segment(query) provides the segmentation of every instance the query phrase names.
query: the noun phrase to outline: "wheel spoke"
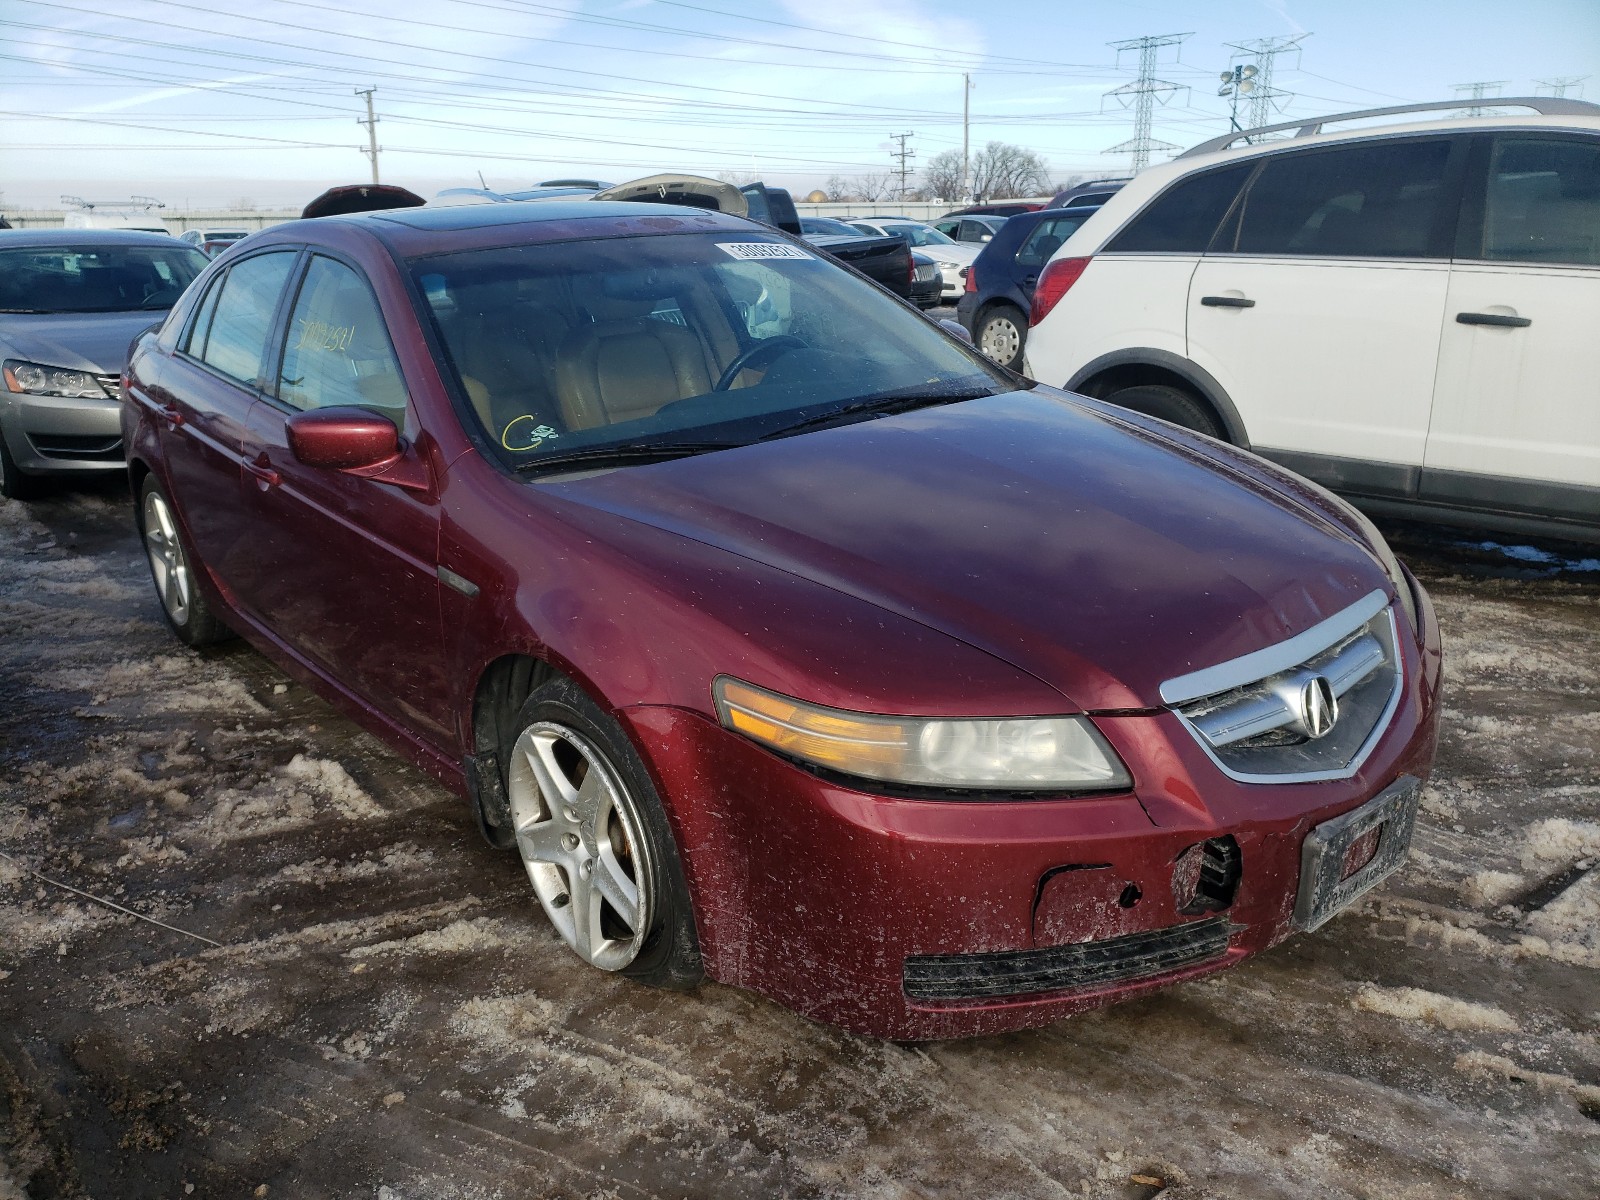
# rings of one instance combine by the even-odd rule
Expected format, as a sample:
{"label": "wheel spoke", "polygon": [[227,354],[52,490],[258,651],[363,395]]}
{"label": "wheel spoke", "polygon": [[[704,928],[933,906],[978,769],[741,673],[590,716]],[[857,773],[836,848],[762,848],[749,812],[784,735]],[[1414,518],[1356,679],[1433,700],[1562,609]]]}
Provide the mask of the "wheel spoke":
{"label": "wheel spoke", "polygon": [[594,866],[593,881],[595,889],[626,923],[630,931],[637,933],[639,924],[638,893],[634,881],[628,878],[608,843],[603,842]]}
{"label": "wheel spoke", "polygon": [[570,857],[562,845],[562,829],[558,821],[552,818],[543,820],[535,819],[526,821],[517,827],[516,836],[524,859],[539,862],[566,865]]}
{"label": "wheel spoke", "polygon": [[606,941],[601,926],[601,895],[592,882],[573,874],[570,878],[571,886],[571,906],[574,925],[575,948],[586,961],[594,962],[596,953]]}
{"label": "wheel spoke", "polygon": [[558,806],[571,808],[576,801],[577,791],[563,767],[555,756],[555,738],[547,736],[540,736],[530,740],[527,761],[552,816],[559,815]]}

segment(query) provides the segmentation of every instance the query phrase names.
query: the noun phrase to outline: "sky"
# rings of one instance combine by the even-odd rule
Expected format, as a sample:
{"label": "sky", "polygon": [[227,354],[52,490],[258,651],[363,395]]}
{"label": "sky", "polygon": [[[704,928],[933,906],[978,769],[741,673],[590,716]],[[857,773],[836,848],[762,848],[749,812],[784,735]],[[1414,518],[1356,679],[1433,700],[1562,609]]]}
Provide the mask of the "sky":
{"label": "sky", "polygon": [[1188,34],[1157,50],[1156,79],[1180,86],[1156,93],[1153,138],[1182,148],[1228,130],[1229,101],[1217,95],[1220,71],[1251,60],[1232,44],[1299,39],[1296,47],[1272,58],[1276,121],[1458,95],[1454,85],[1484,81],[1501,97],[1551,91],[1543,82],[1586,77],[1567,92],[1600,102],[1600,0],[1318,0],[1008,0],[478,0],[0,0],[0,210],[60,207],[63,194],[98,200],[151,196],[174,210],[218,206],[298,207],[327,186],[370,179],[361,89],[374,89],[381,178],[431,196],[444,187],[485,185],[505,191],[568,175],[618,181],[666,170],[764,179],[803,194],[829,180],[891,170],[894,135],[907,134],[912,168],[962,143],[963,74],[970,75],[970,142],[1014,142],[1043,156],[1055,178],[1126,174],[1131,156],[1104,152],[1134,136],[1133,113],[1113,91],[1138,77],[1140,52],[1110,43]]}

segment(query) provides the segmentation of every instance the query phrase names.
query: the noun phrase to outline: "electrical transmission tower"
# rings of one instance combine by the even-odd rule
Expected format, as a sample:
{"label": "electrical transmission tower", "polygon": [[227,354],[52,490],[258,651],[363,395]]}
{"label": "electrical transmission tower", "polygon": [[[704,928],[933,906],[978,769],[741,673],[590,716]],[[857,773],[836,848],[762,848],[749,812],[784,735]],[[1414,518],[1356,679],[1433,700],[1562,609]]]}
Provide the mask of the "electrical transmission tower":
{"label": "electrical transmission tower", "polygon": [[[1454,90],[1468,100],[1475,102],[1498,95],[1500,89],[1506,81],[1480,81],[1453,85]],[[1472,117],[1481,117],[1484,113],[1484,106],[1474,105],[1457,114]]]}
{"label": "electrical transmission tower", "polygon": [[1538,95],[1548,95],[1558,98],[1565,97],[1569,91],[1575,89],[1578,96],[1582,95],[1582,84],[1589,76],[1582,77],[1562,77],[1538,81]]}
{"label": "electrical transmission tower", "polygon": [[1266,37],[1228,45],[1237,52],[1235,58],[1253,58],[1253,87],[1248,92],[1248,107],[1244,123],[1247,128],[1259,128],[1273,123],[1274,109],[1280,110],[1293,94],[1275,89],[1272,84],[1274,62],[1279,55],[1291,52],[1298,54],[1301,48],[1299,43],[1310,34],[1303,34]]}
{"label": "electrical transmission tower", "polygon": [[1163,47],[1180,44],[1193,33],[1150,36],[1108,43],[1120,56],[1123,51],[1137,49],[1139,53],[1139,75],[1136,80],[1105,93],[1107,98],[1114,98],[1124,107],[1133,107],[1135,121],[1134,137],[1105,150],[1107,154],[1128,153],[1132,155],[1132,168],[1136,172],[1148,165],[1152,151],[1180,150],[1176,145],[1151,139],[1153,107],[1158,101],[1164,105],[1184,86],[1154,77],[1158,50]]}
{"label": "electrical transmission tower", "polygon": [[365,98],[367,116],[363,119],[358,117],[358,123],[367,126],[369,147],[361,152],[370,159],[373,184],[379,184],[379,171],[378,160],[379,148],[376,138],[376,126],[378,119],[374,114],[373,103],[374,88],[356,89],[355,94]]}
{"label": "electrical transmission tower", "polygon": [[915,157],[915,152],[907,148],[907,140],[914,136],[914,132],[889,135],[891,140],[898,141],[899,149],[891,151],[891,157],[898,160],[896,171],[899,177],[899,196],[903,200],[908,192],[908,177],[909,171],[908,160]]}

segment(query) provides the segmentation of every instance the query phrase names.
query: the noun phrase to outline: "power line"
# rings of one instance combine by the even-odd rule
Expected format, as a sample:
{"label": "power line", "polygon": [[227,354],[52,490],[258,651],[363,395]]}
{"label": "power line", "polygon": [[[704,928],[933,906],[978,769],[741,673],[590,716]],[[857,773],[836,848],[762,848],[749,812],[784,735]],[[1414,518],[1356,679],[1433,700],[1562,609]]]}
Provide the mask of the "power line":
{"label": "power line", "polygon": [[1581,77],[1561,77],[1537,81],[1538,85],[1537,94],[1542,95],[1548,95],[1559,98],[1567,95],[1569,91],[1576,89],[1576,95],[1582,97],[1582,83],[1587,80],[1588,76]]}
{"label": "power line", "polygon": [[890,135],[891,139],[899,142],[899,149],[891,152],[891,157],[898,159],[899,193],[901,200],[905,199],[909,190],[908,185],[908,159],[915,157],[915,152],[907,148],[907,140],[915,135],[913,131],[899,134]]}
{"label": "power line", "polygon": [[1176,150],[1181,148],[1170,143],[1151,140],[1153,107],[1158,97],[1163,105],[1184,86],[1154,77],[1158,52],[1161,47],[1180,44],[1193,33],[1168,35],[1150,36],[1108,43],[1119,55],[1126,50],[1137,49],[1140,55],[1139,76],[1135,81],[1125,84],[1106,93],[1107,97],[1114,98],[1125,107],[1132,105],[1135,116],[1135,132],[1133,138],[1106,149],[1104,153],[1131,153],[1132,168],[1136,172],[1148,164],[1151,152],[1155,150]]}

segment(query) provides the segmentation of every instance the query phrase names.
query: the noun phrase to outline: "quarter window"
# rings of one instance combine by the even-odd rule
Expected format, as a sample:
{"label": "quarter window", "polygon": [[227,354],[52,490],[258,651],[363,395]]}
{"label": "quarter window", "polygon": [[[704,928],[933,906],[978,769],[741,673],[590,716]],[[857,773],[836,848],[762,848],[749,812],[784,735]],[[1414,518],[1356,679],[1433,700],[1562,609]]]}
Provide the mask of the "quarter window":
{"label": "quarter window", "polygon": [[1106,247],[1111,252],[1202,254],[1206,251],[1219,225],[1230,209],[1241,187],[1254,168],[1254,161],[1222,169],[1210,171],[1183,178],[1162,194],[1131,222],[1123,232]]}
{"label": "quarter window", "polygon": [[1246,194],[1237,243],[1238,252],[1285,256],[1387,257],[1437,257],[1434,235],[1445,194],[1445,170],[1451,147],[1450,139],[1372,143],[1326,151],[1280,154],[1268,159]]}
{"label": "quarter window", "polygon": [[1499,137],[1495,143],[1488,175],[1482,257],[1489,260],[1600,265],[1600,139],[1585,140],[1525,137]]}
{"label": "quarter window", "polygon": [[190,335],[187,352],[226,375],[251,387],[258,386],[269,330],[296,252],[286,251],[253,256],[232,267],[206,297]]}
{"label": "quarter window", "polygon": [[353,405],[377,411],[403,427],[407,394],[380,309],[366,282],[352,269],[332,259],[316,255],[307,271],[288,323],[277,398],[299,410]]}

